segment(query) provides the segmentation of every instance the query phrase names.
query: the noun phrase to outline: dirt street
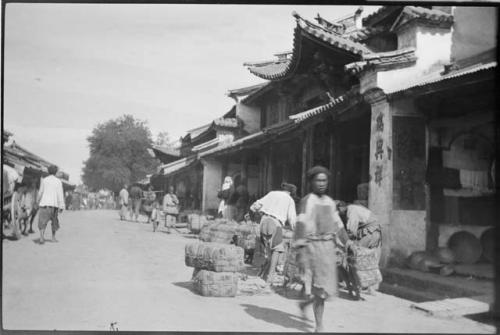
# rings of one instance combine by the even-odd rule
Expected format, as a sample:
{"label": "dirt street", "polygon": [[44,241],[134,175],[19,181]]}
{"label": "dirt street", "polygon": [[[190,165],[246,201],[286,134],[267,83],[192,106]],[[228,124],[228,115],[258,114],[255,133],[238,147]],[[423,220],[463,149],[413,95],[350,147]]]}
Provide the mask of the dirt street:
{"label": "dirt street", "polygon": [[[309,320],[301,319],[296,300],[276,294],[227,298],[210,298],[199,296],[191,291],[189,281],[193,270],[184,265],[184,245],[194,239],[186,234],[153,233],[149,224],[119,221],[117,211],[66,211],[61,216],[61,229],[58,234],[59,243],[38,244],[38,232],[18,241],[3,240],[3,328],[33,330],[108,330],[113,321],[119,330],[170,331],[252,331],[279,332],[314,331],[313,310],[308,311]],[[446,319],[430,317],[409,307],[411,302],[380,293],[361,302],[339,298],[327,303],[325,313],[325,331],[334,332],[435,332],[458,333],[495,333],[494,327],[463,318]]]}

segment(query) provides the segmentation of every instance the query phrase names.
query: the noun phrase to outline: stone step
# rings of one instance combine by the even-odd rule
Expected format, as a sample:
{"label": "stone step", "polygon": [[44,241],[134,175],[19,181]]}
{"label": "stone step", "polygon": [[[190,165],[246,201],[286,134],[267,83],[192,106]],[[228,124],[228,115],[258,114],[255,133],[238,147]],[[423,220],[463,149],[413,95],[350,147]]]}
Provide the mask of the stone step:
{"label": "stone step", "polygon": [[454,278],[454,280],[450,280],[450,277],[444,277],[437,274],[418,272],[420,271],[392,268],[381,269],[385,284],[391,285],[395,284],[419,292],[424,293],[424,295],[432,293],[437,297],[446,298],[453,298],[477,296],[485,294],[483,290],[479,290],[468,283],[466,279],[458,278]]}
{"label": "stone step", "polygon": [[433,291],[423,290],[425,291],[413,289],[405,286],[401,286],[397,284],[391,284],[384,282],[379,286],[379,291],[382,293],[392,295],[397,297],[415,302],[420,302],[440,300],[446,298],[445,296],[431,292]]}
{"label": "stone step", "polygon": [[477,314],[489,312],[490,308],[490,304],[468,298],[455,298],[453,299],[447,299],[436,301],[430,301],[419,303],[412,304],[411,307],[415,309],[421,310],[431,315],[436,316],[444,317],[455,316],[461,316],[471,314]]}

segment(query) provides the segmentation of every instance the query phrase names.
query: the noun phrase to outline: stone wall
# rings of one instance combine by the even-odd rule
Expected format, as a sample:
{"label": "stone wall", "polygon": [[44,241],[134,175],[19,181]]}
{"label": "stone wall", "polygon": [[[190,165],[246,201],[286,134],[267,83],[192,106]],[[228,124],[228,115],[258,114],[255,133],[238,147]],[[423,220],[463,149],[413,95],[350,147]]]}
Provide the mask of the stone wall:
{"label": "stone wall", "polygon": [[246,105],[240,102],[236,104],[236,116],[243,121],[243,129],[247,132],[251,134],[256,132],[260,130],[260,124],[261,112],[259,108]]}
{"label": "stone wall", "polygon": [[453,28],[452,45],[451,54],[454,59],[458,60],[478,54],[496,47],[497,39],[497,8],[493,7],[454,7],[454,14],[455,23]]}
{"label": "stone wall", "polygon": [[426,211],[398,210],[393,210],[391,216],[391,225],[389,233],[390,253],[390,262],[400,265],[403,265],[409,255],[416,251],[424,251],[426,247]]}

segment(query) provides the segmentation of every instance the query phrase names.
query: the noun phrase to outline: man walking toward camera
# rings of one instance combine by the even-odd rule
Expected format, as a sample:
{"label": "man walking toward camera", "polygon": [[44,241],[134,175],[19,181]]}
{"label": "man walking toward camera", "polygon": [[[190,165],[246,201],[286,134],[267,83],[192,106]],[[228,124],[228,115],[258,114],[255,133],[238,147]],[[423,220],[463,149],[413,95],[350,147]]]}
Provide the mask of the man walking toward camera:
{"label": "man walking toward camera", "polygon": [[44,236],[46,227],[49,221],[51,221],[52,235],[52,242],[57,242],[56,237],[56,232],[59,228],[58,213],[61,213],[65,209],[64,194],[61,180],[54,176],[56,175],[58,168],[52,164],[48,169],[49,176],[42,179],[40,184],[40,188],[38,196],[39,216],[39,222],[38,224],[40,232],[40,244],[44,244],[45,241]]}

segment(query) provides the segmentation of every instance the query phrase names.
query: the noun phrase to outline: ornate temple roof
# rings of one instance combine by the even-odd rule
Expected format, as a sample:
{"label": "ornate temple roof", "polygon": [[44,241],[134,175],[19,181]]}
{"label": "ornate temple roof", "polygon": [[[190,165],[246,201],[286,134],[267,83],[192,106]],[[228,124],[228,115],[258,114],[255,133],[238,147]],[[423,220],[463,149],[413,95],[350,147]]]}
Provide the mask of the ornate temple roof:
{"label": "ornate temple roof", "polygon": [[339,34],[311,22],[303,18],[298,13],[293,13],[297,23],[294,33],[293,42],[293,49],[289,58],[281,57],[275,60],[266,61],[262,62],[244,63],[248,68],[251,73],[261,78],[268,80],[281,80],[293,74],[299,63],[301,54],[302,43],[302,39],[305,38],[325,43],[329,46],[350,54],[354,57],[362,58],[362,55],[372,53],[366,46],[351,39],[343,37]]}

